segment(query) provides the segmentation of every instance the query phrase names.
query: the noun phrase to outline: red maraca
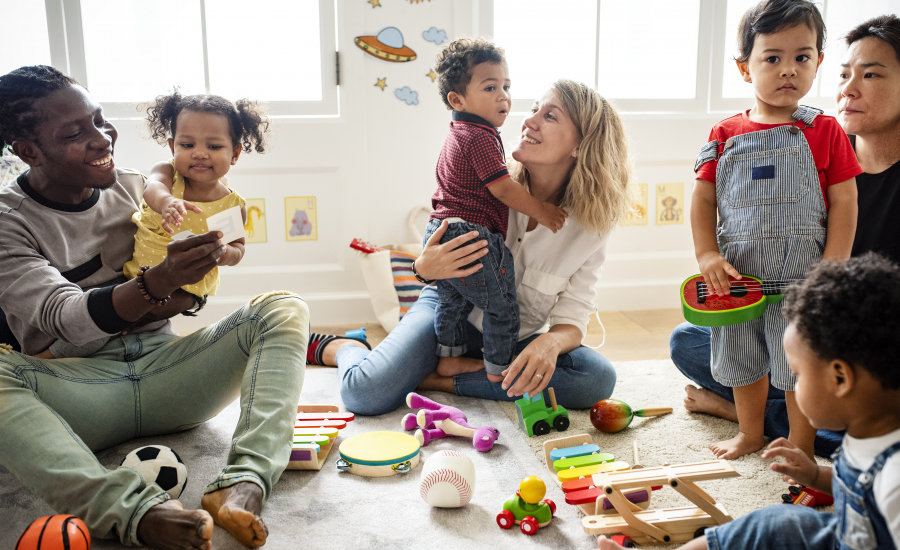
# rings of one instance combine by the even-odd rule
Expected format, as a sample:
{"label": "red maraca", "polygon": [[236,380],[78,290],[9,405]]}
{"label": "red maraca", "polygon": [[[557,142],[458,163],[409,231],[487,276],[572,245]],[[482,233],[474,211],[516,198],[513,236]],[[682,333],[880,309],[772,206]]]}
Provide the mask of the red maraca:
{"label": "red maraca", "polygon": [[613,399],[605,399],[596,403],[590,412],[590,419],[595,428],[602,432],[611,433],[619,432],[629,426],[634,417],[651,417],[670,413],[674,410],[670,407],[645,408],[633,411],[629,405],[619,400]]}

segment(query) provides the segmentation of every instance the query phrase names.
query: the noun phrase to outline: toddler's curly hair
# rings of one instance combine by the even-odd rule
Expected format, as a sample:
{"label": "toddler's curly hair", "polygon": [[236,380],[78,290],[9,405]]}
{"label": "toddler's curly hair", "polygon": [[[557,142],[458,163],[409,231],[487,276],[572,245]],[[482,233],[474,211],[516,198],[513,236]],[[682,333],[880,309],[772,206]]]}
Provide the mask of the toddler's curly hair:
{"label": "toddler's curly hair", "polygon": [[202,94],[183,96],[176,86],[171,94],[157,96],[152,103],[142,105],[138,108],[147,110],[147,123],[151,134],[151,138],[161,144],[165,144],[169,138],[174,138],[178,114],[185,110],[218,114],[228,119],[233,147],[240,146],[245,153],[255,151],[262,154],[265,150],[265,139],[268,132],[269,123],[261,107],[257,102],[246,99],[241,99],[234,103],[229,100],[217,95]]}
{"label": "toddler's curly hair", "polygon": [[451,42],[441,50],[437,56],[434,70],[438,75],[438,85],[439,93],[448,110],[454,110],[448,99],[448,94],[452,91],[464,96],[472,74],[474,67],[482,63],[493,63],[498,64],[506,62],[504,50],[484,38],[475,39],[463,38]]}
{"label": "toddler's curly hair", "polygon": [[802,284],[790,288],[785,297],[783,313],[810,347],[823,360],[830,361],[838,359],[865,370],[887,390],[900,389],[900,371],[896,359],[896,340],[900,327],[900,268],[876,253],[871,252],[845,261],[822,261],[811,270]]}

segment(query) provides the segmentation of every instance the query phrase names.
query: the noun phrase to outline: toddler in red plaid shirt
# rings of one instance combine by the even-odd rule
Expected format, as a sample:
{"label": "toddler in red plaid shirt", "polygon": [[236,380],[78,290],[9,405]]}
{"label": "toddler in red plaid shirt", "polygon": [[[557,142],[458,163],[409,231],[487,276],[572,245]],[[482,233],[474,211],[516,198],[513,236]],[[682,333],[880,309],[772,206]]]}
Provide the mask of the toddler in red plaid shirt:
{"label": "toddler in red plaid shirt", "polygon": [[497,128],[505,122],[511,106],[509,74],[503,50],[485,40],[460,39],[449,43],[438,56],[436,69],[441,97],[452,112],[450,129],[439,158],[436,173],[438,188],[432,198],[433,211],[425,235],[425,243],[447,218],[450,225],[441,239],[442,243],[475,230],[488,242],[488,254],[481,258],[482,269],[466,277],[440,280],[437,284],[440,301],[435,317],[438,356],[456,357],[467,353],[467,319],[473,308],[478,307],[484,311],[483,332],[484,361],[489,381],[500,382],[503,378],[502,373],[511,363],[519,333],[519,311],[516,303],[513,259],[504,242],[507,230],[509,208],[525,214],[556,233],[563,225],[568,213],[556,206],[536,199],[522,186],[510,178]]}

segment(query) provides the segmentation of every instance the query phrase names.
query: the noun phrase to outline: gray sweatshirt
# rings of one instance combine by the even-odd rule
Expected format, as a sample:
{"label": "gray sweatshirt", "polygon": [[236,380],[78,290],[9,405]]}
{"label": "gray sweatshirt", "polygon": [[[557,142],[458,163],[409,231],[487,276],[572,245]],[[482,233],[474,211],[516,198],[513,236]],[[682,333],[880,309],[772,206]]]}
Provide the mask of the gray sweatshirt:
{"label": "gray sweatshirt", "polygon": [[[109,189],[95,190],[89,199],[77,205],[55,203],[38,194],[28,183],[26,171],[12,184],[0,191],[0,307],[5,313],[10,327],[21,345],[23,353],[31,355],[42,352],[57,340],[79,346],[117,334],[129,324],[118,316],[112,305],[112,289],[125,281],[121,267],[132,258],[136,228],[131,219],[141,201],[145,176],[136,171],[117,168],[117,183]],[[140,332],[170,332],[169,320],[141,327]]]}

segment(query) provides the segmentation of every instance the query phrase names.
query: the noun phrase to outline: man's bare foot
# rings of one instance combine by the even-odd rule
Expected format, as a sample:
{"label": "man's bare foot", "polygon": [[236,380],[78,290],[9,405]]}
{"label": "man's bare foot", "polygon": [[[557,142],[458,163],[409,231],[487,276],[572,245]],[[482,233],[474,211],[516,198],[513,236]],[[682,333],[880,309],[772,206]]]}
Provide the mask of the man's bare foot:
{"label": "man's bare foot", "polygon": [[684,405],[685,409],[691,412],[699,412],[708,414],[722,418],[734,422],[738,422],[737,411],[735,405],[731,402],[708,390],[688,384],[685,388],[686,396],[684,400]]}
{"label": "man's bare foot", "polygon": [[211,549],[211,539],[214,527],[212,517],[205,510],[184,510],[182,504],[176,500],[168,500],[150,508],[141,519],[137,528],[138,537],[146,546],[162,550],[190,548],[200,548],[206,550]]}
{"label": "man's bare foot", "polygon": [[718,459],[732,460],[760,450],[765,446],[765,439],[763,435],[753,436],[739,431],[738,435],[731,439],[713,444],[710,448]]}
{"label": "man's bare foot", "polygon": [[342,347],[346,345],[353,345],[365,349],[369,349],[360,342],[356,340],[341,338],[339,338],[328,343],[322,351],[322,364],[328,366],[337,366],[336,357],[337,351]]}
{"label": "man's bare foot", "polygon": [[485,368],[483,360],[463,357],[441,357],[438,364],[437,371],[438,374],[445,377],[451,377],[460,374],[476,372]]}
{"label": "man's bare foot", "polygon": [[263,491],[257,484],[250,482],[241,482],[214,492],[205,494],[201,500],[201,505],[212,517],[215,522],[233,535],[238,542],[250,547],[259,547],[264,545],[268,534],[268,530],[260,516],[262,505]]}

